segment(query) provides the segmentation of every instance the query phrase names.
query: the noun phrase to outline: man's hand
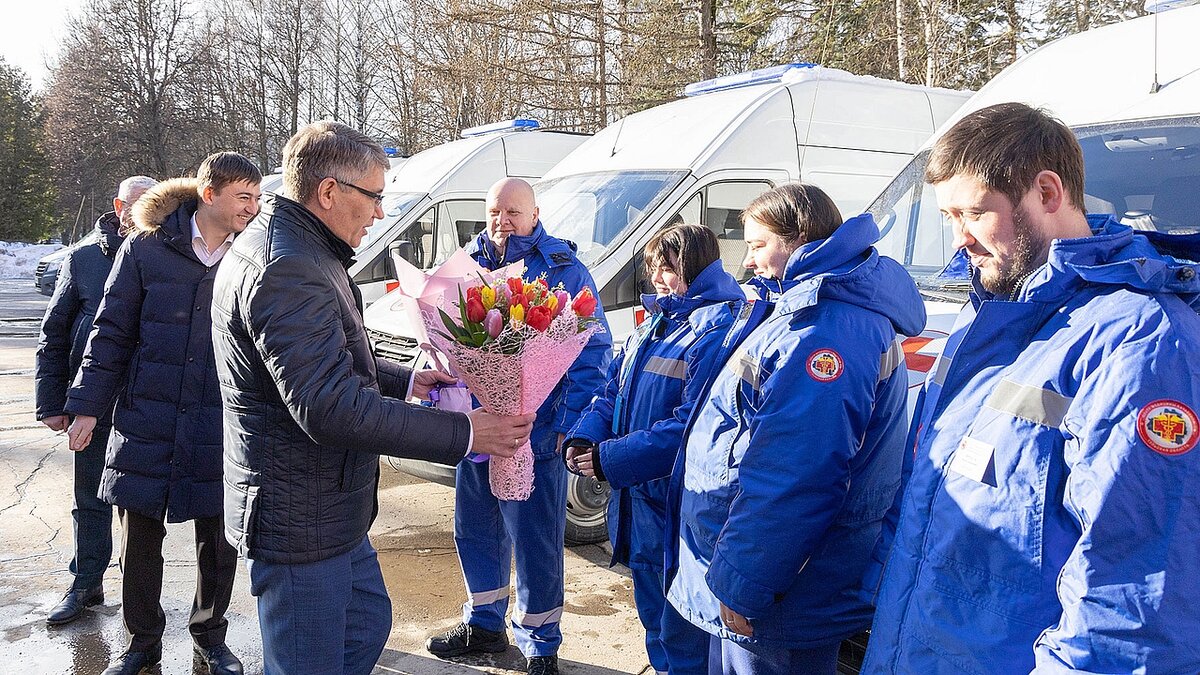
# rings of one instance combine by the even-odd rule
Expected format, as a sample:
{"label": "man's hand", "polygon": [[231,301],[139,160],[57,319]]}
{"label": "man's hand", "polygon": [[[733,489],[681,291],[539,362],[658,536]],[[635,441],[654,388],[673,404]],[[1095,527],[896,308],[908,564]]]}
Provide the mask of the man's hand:
{"label": "man's hand", "polygon": [[92,434],[97,422],[97,418],[92,416],[80,415],[75,417],[68,430],[69,448],[73,451],[78,452],[83,450],[91,442]]}
{"label": "man's hand", "polygon": [[571,446],[565,449],[566,453],[566,462],[567,468],[578,474],[591,478],[595,478],[595,472],[592,460],[592,447]]}
{"label": "man's hand", "polygon": [[730,609],[724,603],[720,603],[720,617],[727,629],[737,634],[749,637],[753,637],[753,629],[749,622],[745,617]]}
{"label": "man's hand", "polygon": [[416,372],[413,375],[412,395],[417,398],[424,400],[428,400],[430,391],[435,385],[444,384],[454,384],[457,380],[456,378],[443,372],[433,369],[429,369]]}
{"label": "man's hand", "polygon": [[502,416],[489,413],[480,407],[467,414],[472,422],[473,437],[472,452],[503,457],[512,457],[520,446],[528,441],[536,415],[532,413],[518,416]]}
{"label": "man's hand", "polygon": [[56,415],[47,417],[41,420],[43,424],[53,431],[60,432],[66,430],[69,422],[68,416],[64,415]]}

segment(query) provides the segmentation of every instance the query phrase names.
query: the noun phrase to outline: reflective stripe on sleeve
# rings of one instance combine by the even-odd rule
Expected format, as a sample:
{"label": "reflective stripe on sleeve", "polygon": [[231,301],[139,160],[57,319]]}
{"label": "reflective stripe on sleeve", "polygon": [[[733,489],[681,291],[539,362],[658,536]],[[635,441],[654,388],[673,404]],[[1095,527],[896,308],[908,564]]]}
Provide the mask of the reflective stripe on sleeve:
{"label": "reflective stripe on sleeve", "polygon": [[883,382],[890,378],[895,371],[904,361],[903,345],[898,336],[892,343],[888,350],[881,357],[879,376],[878,381]]}

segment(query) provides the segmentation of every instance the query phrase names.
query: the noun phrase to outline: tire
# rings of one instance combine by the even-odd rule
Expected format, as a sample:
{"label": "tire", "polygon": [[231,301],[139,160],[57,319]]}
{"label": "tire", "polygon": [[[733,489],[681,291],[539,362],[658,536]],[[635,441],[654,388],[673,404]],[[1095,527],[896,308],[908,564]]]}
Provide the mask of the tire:
{"label": "tire", "polygon": [[607,483],[603,483],[592,478],[586,478],[568,473],[565,545],[574,546],[604,542],[608,537],[606,518],[607,506],[611,490]]}

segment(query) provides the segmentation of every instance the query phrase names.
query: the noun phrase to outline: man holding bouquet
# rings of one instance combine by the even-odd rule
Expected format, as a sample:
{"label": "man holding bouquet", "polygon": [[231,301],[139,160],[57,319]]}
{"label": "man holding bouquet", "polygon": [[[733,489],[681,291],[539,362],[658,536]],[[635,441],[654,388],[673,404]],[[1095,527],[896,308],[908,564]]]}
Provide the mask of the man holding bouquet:
{"label": "man holding bouquet", "polygon": [[434,384],[454,379],[433,371],[415,372],[374,356],[362,323],[361,296],[345,271],[368,226],[384,215],[380,206],[388,160],[377,142],[343,124],[323,120],[302,128],[284,147],[284,190],[267,198],[261,217],[238,238],[216,278],[212,309],[214,342],[224,411],[225,535],[248,557],[251,592],[257,597],[266,673],[370,673],[383,650],[392,624],[391,606],[368,531],[377,510],[380,453],[454,464],[469,451],[508,456],[528,437],[534,415],[504,417],[476,410],[467,415],[408,404],[408,396],[425,397]]}
{"label": "man holding bouquet", "polygon": [[[509,601],[509,576],[515,552],[517,603],[511,618],[517,645],[528,659],[530,674],[558,674],[557,653],[562,638],[559,623],[563,607],[563,556],[567,479],[565,468],[557,455],[564,434],[571,429],[601,383],[611,355],[611,338],[606,330],[595,333],[569,370],[539,410],[530,436],[534,457],[534,489],[528,501],[499,500],[491,493],[488,463],[463,462],[458,465],[456,484],[455,540],[468,591],[461,623],[446,633],[429,638],[427,649],[438,657],[451,657],[477,652],[502,652],[508,647],[504,619]],[[565,291],[575,297],[587,288],[594,299],[596,288],[591,275],[575,255],[573,243],[550,236],[539,221],[533,188],[521,179],[504,179],[492,186],[487,197],[488,227],[466,249],[481,266],[493,270],[523,260],[528,281],[543,275],[550,289],[561,283]],[[602,309],[596,306],[595,315],[605,327]]]}

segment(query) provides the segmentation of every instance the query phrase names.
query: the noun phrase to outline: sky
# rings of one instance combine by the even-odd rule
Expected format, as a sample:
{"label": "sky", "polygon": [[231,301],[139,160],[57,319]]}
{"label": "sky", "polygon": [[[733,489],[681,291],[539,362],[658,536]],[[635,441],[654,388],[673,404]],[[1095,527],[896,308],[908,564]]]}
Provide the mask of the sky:
{"label": "sky", "polygon": [[8,64],[18,66],[28,74],[36,91],[41,88],[47,76],[45,60],[54,58],[58,50],[58,44],[62,37],[67,17],[82,5],[83,0],[0,0],[3,11],[0,20],[0,54]]}

